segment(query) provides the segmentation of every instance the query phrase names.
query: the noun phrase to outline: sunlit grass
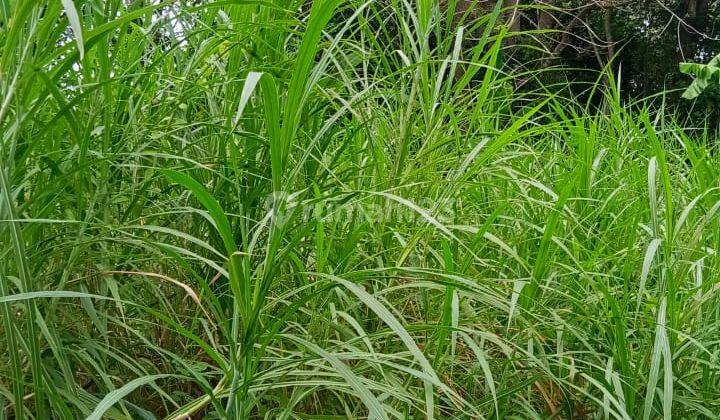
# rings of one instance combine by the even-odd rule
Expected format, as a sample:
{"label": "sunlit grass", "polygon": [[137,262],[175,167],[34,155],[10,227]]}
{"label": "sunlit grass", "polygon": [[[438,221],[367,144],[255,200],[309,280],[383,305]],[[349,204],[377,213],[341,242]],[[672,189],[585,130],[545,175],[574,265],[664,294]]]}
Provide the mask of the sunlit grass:
{"label": "sunlit grass", "polygon": [[718,267],[720,189],[714,140],[707,131],[683,129],[660,101],[624,103],[608,70],[580,101],[564,85],[515,92],[515,77],[532,78],[534,73],[504,67],[506,31],[499,6],[479,19],[454,25],[437,2],[209,2],[141,4],[111,0],[94,2],[0,2],[1,44],[0,300],[2,315],[0,396],[3,416],[56,418],[316,418],[321,415],[352,418],[714,418],[720,413]]}

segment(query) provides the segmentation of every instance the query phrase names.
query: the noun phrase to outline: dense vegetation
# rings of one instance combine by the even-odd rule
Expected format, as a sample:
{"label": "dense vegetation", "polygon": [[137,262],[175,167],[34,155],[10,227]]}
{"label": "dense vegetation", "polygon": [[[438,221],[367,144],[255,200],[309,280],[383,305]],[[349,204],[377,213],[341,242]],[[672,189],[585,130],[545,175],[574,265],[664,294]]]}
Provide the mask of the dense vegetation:
{"label": "dense vegetation", "polygon": [[283,2],[243,0],[209,2],[37,1],[0,0],[0,309],[0,416],[20,418],[483,418],[714,418],[720,415],[720,257],[720,166],[712,130],[684,128],[659,95],[653,102],[627,101],[611,66],[579,90],[565,83],[514,90],[517,79],[533,80],[554,69],[512,70],[506,66],[508,29],[501,3],[481,15],[454,19],[446,2],[346,1]]}
{"label": "dense vegetation", "polygon": [[[570,69],[560,72],[545,73],[544,79],[559,79],[558,74],[573,80],[592,80],[593,74],[583,70],[600,69],[611,64],[621,84],[623,96],[635,98],[652,95],[659,91],[679,89],[688,82],[677,71],[679,63],[689,61],[707,61],[720,52],[720,0],[503,0],[507,7],[506,18],[514,32],[520,34],[514,42],[529,45],[534,49],[516,49],[512,54],[516,65],[536,67],[561,64]],[[704,97],[694,104],[699,119],[710,108],[718,115],[718,93]],[[666,100],[677,105],[683,105],[678,96],[669,91]],[[459,0],[461,4],[475,4],[473,0]]]}

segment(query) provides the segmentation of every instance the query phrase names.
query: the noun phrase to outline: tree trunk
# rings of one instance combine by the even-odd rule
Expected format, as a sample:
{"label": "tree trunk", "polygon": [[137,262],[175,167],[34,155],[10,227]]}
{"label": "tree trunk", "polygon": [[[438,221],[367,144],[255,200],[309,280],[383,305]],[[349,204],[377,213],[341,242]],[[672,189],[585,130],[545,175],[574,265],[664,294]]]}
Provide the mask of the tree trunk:
{"label": "tree trunk", "polygon": [[538,0],[541,6],[538,10],[537,22],[537,26],[538,30],[550,30],[554,28],[556,23],[556,19],[555,18],[548,8],[554,6],[555,0]]}
{"label": "tree trunk", "polygon": [[604,29],[607,46],[608,58],[608,63],[615,55],[615,44],[614,37],[612,31],[612,10],[608,8],[604,13]]}
{"label": "tree trunk", "polygon": [[703,39],[707,24],[707,18],[708,0],[682,0],[680,15],[683,20],[680,27],[679,36],[680,55],[684,61],[693,60],[696,53],[699,41]]}

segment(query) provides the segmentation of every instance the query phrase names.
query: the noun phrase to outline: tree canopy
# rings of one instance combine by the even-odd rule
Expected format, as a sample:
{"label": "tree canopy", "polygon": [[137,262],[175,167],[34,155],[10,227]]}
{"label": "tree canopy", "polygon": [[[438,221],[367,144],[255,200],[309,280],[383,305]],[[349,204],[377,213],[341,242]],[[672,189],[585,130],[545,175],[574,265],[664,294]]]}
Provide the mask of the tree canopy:
{"label": "tree canopy", "polygon": [[[570,70],[563,72],[562,76],[578,81],[594,78],[586,71],[611,65],[620,78],[625,97],[644,97],[661,91],[686,87],[690,79],[679,71],[679,65],[684,62],[707,63],[720,52],[720,1],[710,0],[504,0],[506,23],[515,34],[512,45],[533,46],[533,49],[519,48],[510,54],[515,64],[531,69],[561,66]],[[462,13],[471,10],[492,8],[493,1],[460,0],[461,4],[456,8]]]}

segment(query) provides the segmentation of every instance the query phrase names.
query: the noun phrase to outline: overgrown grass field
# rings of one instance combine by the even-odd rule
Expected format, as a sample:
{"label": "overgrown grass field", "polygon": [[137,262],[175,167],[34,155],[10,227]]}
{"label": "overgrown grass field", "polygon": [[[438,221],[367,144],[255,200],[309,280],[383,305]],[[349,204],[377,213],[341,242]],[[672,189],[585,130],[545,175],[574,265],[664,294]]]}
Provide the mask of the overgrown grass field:
{"label": "overgrown grass field", "polygon": [[0,0],[0,417],[5,418],[67,419],[186,418],[378,419],[455,418],[717,418],[720,414],[720,214],[720,165],[711,128],[683,128],[661,98],[631,103],[622,100],[612,69],[605,72],[577,98],[568,84],[542,87],[533,72],[509,69],[508,35],[500,5],[479,17],[453,18],[455,2],[376,0],[161,2]]}

